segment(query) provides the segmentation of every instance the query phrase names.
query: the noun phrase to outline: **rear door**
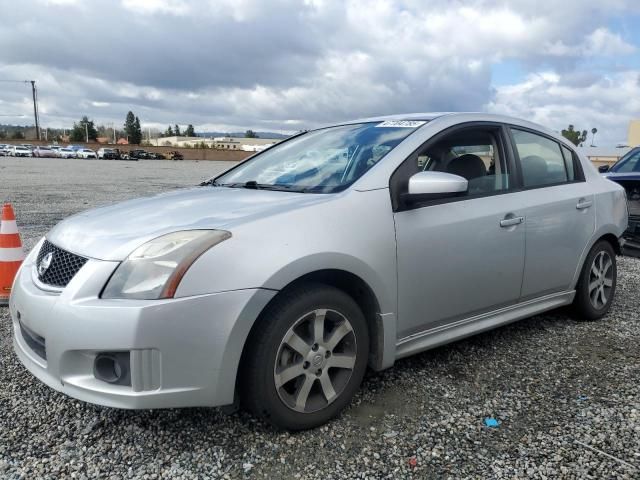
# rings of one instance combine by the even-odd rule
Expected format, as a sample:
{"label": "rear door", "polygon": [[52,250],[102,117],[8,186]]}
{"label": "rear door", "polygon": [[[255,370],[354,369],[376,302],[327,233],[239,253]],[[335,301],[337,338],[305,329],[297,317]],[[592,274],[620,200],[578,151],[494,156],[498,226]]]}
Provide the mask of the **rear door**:
{"label": "rear door", "polygon": [[552,138],[538,132],[513,126],[510,130],[517,163],[521,174],[522,190],[519,195],[524,208],[526,239],[525,267],[522,285],[521,300],[567,290],[571,285],[581,256],[595,230],[595,215],[594,196],[585,180],[580,164],[575,153]]}

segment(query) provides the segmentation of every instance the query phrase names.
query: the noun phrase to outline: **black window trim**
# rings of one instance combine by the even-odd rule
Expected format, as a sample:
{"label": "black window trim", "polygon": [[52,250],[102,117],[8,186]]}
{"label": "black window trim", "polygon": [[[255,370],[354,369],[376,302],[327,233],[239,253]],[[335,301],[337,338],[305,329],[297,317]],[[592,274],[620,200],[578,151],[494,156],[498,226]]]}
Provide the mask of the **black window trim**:
{"label": "black window trim", "polygon": [[[505,124],[514,161],[517,164],[519,188],[515,191],[526,191],[536,189],[553,187],[570,184],[586,182],[582,166],[577,154],[574,149],[567,146],[560,142],[555,138],[543,132],[526,127],[510,124]],[[575,176],[574,180],[559,182],[548,184],[525,187],[522,172],[521,160],[518,152],[516,142],[511,130],[519,130],[540,136],[549,140],[557,144],[564,164],[564,154],[562,150],[563,146],[570,150],[572,154]],[[565,169],[566,172],[566,164]]]}
{"label": "black window trim", "polygon": [[[444,129],[431,137],[424,142],[407,157],[392,173],[389,180],[389,190],[391,198],[393,213],[398,212],[423,208],[437,205],[470,200],[512,193],[521,189],[521,173],[519,165],[515,160],[512,143],[509,136],[508,128],[502,122],[488,121],[471,121],[457,124]],[[487,128],[495,131],[500,158],[504,159],[504,163],[508,170],[509,186],[505,189],[492,192],[461,196],[448,196],[444,198],[436,198],[407,204],[402,198],[402,192],[398,192],[395,184],[396,176],[401,174],[401,170],[406,163],[416,161],[419,154],[427,148],[441,140],[445,137],[461,130],[471,129],[472,128]]]}

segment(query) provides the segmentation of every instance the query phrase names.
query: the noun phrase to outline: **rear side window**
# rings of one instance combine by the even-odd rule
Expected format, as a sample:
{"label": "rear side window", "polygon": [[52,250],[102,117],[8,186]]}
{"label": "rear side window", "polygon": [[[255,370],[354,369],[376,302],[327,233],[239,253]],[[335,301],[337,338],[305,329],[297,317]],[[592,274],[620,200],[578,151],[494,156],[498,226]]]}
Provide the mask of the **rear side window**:
{"label": "rear side window", "polygon": [[566,183],[568,179],[567,169],[560,145],[556,142],[540,135],[525,131],[516,129],[511,129],[521,165],[523,178],[524,187],[538,187],[562,183]]}
{"label": "rear side window", "polygon": [[576,179],[575,167],[574,158],[571,150],[564,146],[562,146],[562,151],[564,156],[565,164],[567,172],[568,180],[571,181],[575,181]]}

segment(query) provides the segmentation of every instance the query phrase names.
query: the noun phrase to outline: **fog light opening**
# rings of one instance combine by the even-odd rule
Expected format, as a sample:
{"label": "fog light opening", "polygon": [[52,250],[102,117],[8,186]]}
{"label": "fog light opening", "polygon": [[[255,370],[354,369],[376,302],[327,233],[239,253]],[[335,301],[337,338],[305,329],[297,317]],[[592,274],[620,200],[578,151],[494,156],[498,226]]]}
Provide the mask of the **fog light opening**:
{"label": "fog light opening", "polygon": [[111,384],[120,384],[125,374],[124,367],[115,356],[107,354],[98,354],[95,359],[94,368],[94,376],[98,379]]}

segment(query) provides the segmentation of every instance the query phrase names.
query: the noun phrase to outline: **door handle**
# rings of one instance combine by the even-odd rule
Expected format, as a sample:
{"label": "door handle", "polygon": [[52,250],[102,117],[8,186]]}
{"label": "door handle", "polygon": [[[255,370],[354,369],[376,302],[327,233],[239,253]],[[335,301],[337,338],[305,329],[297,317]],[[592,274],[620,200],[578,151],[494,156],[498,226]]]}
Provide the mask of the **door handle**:
{"label": "door handle", "polygon": [[580,210],[585,209],[591,207],[593,203],[591,200],[581,199],[577,202],[576,209]]}
{"label": "door handle", "polygon": [[500,221],[500,227],[505,228],[513,226],[520,224],[524,222],[524,217],[520,216],[508,216],[506,217]]}

